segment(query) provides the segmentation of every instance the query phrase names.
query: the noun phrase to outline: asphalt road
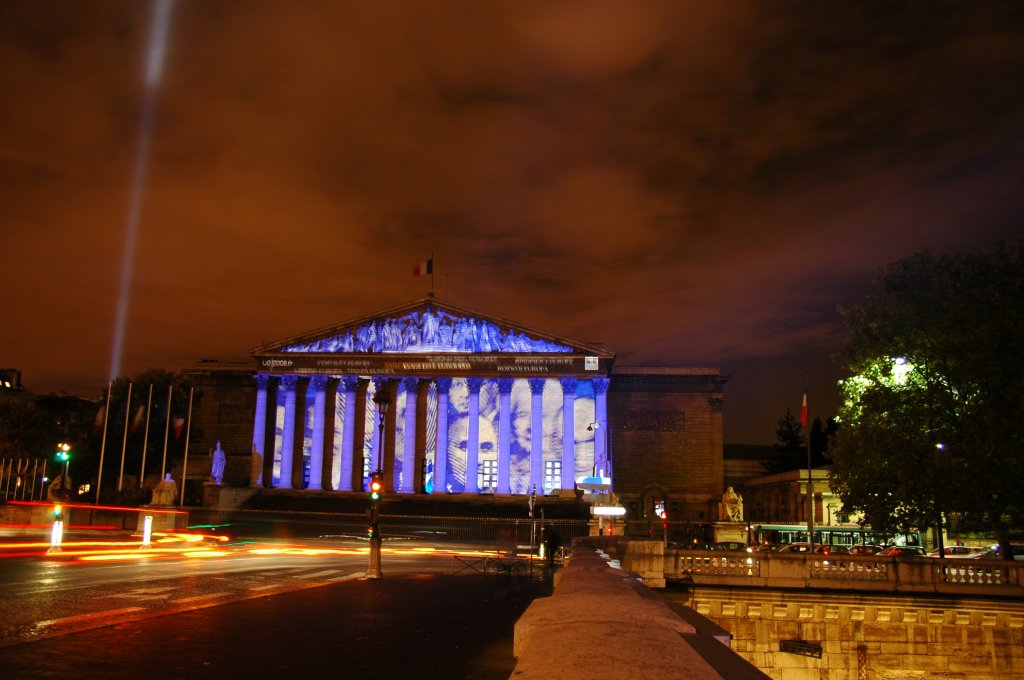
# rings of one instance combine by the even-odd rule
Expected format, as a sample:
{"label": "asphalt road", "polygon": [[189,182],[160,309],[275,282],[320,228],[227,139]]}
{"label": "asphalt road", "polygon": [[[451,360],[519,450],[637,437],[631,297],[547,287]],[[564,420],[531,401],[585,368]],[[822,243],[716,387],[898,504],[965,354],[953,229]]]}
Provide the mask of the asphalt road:
{"label": "asphalt road", "polygon": [[514,623],[535,596],[549,594],[550,588],[543,579],[483,575],[467,568],[452,576],[453,557],[446,555],[390,555],[384,552],[384,580],[364,581],[365,556],[276,556],[271,558],[237,557],[210,561],[170,558],[157,563],[73,564],[26,558],[3,561],[0,608],[4,633],[0,655],[0,676],[14,678],[132,678],[262,677],[507,678],[513,669],[512,636]]}

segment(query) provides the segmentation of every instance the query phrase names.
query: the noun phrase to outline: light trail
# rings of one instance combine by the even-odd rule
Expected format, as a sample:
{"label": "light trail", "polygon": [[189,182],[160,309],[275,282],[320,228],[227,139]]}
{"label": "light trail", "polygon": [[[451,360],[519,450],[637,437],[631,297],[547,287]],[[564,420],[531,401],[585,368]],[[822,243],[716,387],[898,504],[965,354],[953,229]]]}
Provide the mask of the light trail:
{"label": "light trail", "polygon": [[173,0],[155,0],[150,30],[145,75],[145,88],[131,193],[126,221],[116,316],[109,374],[110,381],[116,380],[120,372],[136,245],[139,227],[156,104],[156,95],[162,74],[168,31]]}

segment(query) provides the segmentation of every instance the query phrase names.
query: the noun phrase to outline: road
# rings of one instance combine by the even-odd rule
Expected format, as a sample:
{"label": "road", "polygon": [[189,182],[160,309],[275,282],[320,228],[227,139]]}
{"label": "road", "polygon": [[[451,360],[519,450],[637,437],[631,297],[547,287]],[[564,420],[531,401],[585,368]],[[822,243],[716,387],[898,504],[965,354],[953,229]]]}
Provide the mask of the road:
{"label": "road", "polygon": [[386,546],[382,557],[384,580],[363,581],[367,560],[365,545],[345,540],[220,544],[207,542],[191,551],[147,554],[136,546],[92,555],[76,555],[78,548],[68,545],[60,556],[23,556],[0,559],[0,643],[5,677],[191,678],[217,675],[263,677],[308,673],[318,678],[363,670],[378,677],[507,678],[515,661],[511,656],[512,625],[533,597],[549,591],[541,579],[484,576],[468,568],[453,576],[453,568],[479,559],[474,550],[406,543]]}

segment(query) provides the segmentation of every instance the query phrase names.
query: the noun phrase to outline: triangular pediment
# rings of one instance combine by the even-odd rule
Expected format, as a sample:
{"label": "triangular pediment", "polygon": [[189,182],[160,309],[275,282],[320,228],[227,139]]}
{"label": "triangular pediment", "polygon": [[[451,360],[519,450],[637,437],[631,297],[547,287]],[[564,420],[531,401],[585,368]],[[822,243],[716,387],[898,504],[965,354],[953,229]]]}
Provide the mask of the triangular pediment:
{"label": "triangular pediment", "polygon": [[427,297],[399,307],[348,321],[275,342],[266,343],[250,350],[255,357],[273,354],[421,354],[453,353],[512,354],[575,354],[611,358],[613,354],[602,348],[579,343],[524,327],[496,317],[487,316]]}

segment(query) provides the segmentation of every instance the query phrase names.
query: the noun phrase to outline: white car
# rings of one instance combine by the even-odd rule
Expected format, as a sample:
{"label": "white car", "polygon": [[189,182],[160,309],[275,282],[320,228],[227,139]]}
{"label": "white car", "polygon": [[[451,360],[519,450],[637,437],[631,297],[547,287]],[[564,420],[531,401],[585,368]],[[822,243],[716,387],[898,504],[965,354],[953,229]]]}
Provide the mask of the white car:
{"label": "white car", "polygon": [[[944,547],[943,551],[945,558],[968,559],[972,559],[980,556],[989,551],[985,548],[954,545]],[[929,557],[937,558],[941,557],[939,549],[934,549],[928,552]]]}

